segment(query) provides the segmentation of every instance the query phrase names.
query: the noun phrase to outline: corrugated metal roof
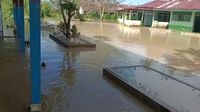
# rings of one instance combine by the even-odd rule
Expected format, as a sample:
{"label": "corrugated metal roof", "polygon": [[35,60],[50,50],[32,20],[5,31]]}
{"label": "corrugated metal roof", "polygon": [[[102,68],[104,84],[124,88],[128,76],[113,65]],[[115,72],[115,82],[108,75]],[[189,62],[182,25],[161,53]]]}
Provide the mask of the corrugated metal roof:
{"label": "corrugated metal roof", "polygon": [[153,1],[149,3],[143,5],[143,6],[147,6],[152,7],[155,9],[163,9],[174,10],[172,9],[177,10],[200,10],[200,0],[157,0]]}
{"label": "corrugated metal roof", "polygon": [[200,10],[200,0],[156,0],[149,2],[143,5],[142,5],[135,7],[126,7],[122,10],[151,10],[155,9],[170,10]]}
{"label": "corrugated metal roof", "polygon": [[178,0],[180,3],[169,8],[167,9],[171,9],[184,10],[200,10],[200,0]]}
{"label": "corrugated metal roof", "polygon": [[156,8],[161,6],[165,4],[170,1],[172,0],[155,0],[153,1],[152,1],[138,7],[143,7]]}

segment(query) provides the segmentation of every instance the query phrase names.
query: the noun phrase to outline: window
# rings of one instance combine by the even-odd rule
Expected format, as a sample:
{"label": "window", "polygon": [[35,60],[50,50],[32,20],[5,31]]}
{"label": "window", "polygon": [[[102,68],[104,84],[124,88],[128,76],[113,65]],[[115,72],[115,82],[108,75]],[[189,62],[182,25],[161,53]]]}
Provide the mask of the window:
{"label": "window", "polygon": [[174,21],[178,21],[178,15],[173,15],[172,21],[173,20]]}
{"label": "window", "polygon": [[129,13],[127,13],[126,16],[126,20],[129,20]]}
{"label": "window", "polygon": [[122,13],[119,13],[118,17],[121,19],[122,19]]}
{"label": "window", "polygon": [[129,19],[134,20],[141,20],[142,16],[142,12],[132,12],[131,14],[131,18]]}
{"label": "window", "polygon": [[191,17],[192,16],[186,15],[184,17],[184,21],[190,21]]}
{"label": "window", "polygon": [[159,21],[160,22],[169,22],[170,18],[170,12],[164,11],[166,12],[158,11],[160,12],[155,12],[154,19],[155,20]]}
{"label": "window", "polygon": [[200,12],[196,12],[196,16],[200,16]]}
{"label": "window", "polygon": [[172,20],[175,21],[179,21],[190,22],[191,21],[192,13],[193,12],[173,12],[173,15]]}
{"label": "window", "polygon": [[142,12],[138,12],[138,20],[141,20],[142,18]]}
{"label": "window", "polygon": [[131,20],[136,20],[137,18],[137,14],[135,13],[131,13]]}

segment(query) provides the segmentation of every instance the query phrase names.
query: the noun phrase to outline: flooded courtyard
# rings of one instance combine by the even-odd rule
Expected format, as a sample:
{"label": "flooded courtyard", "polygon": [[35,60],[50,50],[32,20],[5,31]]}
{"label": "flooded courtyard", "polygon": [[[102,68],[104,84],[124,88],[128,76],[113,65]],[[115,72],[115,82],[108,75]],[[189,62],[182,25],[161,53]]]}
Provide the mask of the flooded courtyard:
{"label": "flooded courtyard", "polygon": [[[135,62],[133,59],[129,59],[129,55],[125,52],[121,50],[114,48],[107,44],[102,42],[98,43],[96,49],[67,49],[61,46],[46,36],[42,40],[42,61],[47,62],[47,68],[42,71],[42,86],[44,109],[47,112],[94,112],[130,112],[134,111],[139,112],[153,112],[153,110],[135,97],[130,94],[102,75],[102,71],[105,66],[123,65],[127,65],[130,61]],[[140,58],[139,56],[134,58]]]}
{"label": "flooded courtyard", "polygon": [[193,85],[198,88],[200,87],[199,80],[199,60],[200,37],[190,37],[182,35],[178,32],[172,32],[162,29],[135,28],[125,27],[119,24],[99,23],[76,23],[81,34],[87,37],[86,39],[97,44],[96,49],[67,49],[61,46],[50,39],[49,39],[47,35],[42,38],[42,60],[48,64],[48,67],[42,71],[42,87],[44,102],[44,107],[46,111],[51,112],[57,111],[62,112],[66,111],[73,112],[133,112],[131,111],[140,112],[147,112],[154,111],[142,102],[129,93],[125,91],[107,78],[103,77],[102,72],[103,68],[107,67],[135,65],[143,65],[151,67]]}
{"label": "flooded courtyard", "polygon": [[[119,24],[87,22],[82,23],[75,23],[82,35],[84,35],[86,39],[96,44],[96,48],[65,48],[51,39],[50,40],[48,33],[51,31],[44,31],[41,33],[42,47],[42,62],[46,62],[47,67],[42,70],[42,100],[43,104],[42,107],[44,112],[156,112],[154,110],[136,97],[119,86],[109,79],[102,75],[103,68],[108,67],[124,66],[143,65],[153,68],[195,86],[196,88],[200,88],[200,43],[200,37],[193,37],[182,35],[178,32],[169,32],[168,30],[160,29],[153,29],[134,27],[126,27]],[[5,49],[1,45],[0,49]]]}
{"label": "flooded courtyard", "polygon": [[183,35],[182,33],[178,32],[172,32],[168,30],[162,29],[157,29],[141,27],[127,27],[119,24],[101,23],[95,23],[89,22],[91,23],[76,23],[80,31],[83,35],[89,36],[98,40],[101,40],[111,45],[116,47],[133,53],[139,55],[143,57],[147,57],[154,60],[166,65],[176,67],[180,69],[194,72],[199,73],[200,73],[200,59],[199,61],[200,55],[200,37],[191,36]]}

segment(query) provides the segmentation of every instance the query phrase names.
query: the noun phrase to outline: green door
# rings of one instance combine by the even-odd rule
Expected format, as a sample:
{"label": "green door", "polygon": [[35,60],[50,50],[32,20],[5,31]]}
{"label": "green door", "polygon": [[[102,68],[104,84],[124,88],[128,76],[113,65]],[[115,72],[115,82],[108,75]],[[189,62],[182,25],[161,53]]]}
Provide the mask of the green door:
{"label": "green door", "polygon": [[195,17],[194,26],[194,32],[199,32],[200,34],[200,12],[196,13]]}

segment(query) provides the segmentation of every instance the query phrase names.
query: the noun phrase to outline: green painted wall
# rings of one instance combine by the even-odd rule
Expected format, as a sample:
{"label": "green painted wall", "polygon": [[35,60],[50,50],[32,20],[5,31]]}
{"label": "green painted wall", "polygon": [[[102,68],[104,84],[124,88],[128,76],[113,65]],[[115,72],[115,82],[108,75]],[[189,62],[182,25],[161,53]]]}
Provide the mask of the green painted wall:
{"label": "green painted wall", "polygon": [[175,21],[172,20],[173,15],[173,11],[172,10],[170,18],[169,29],[172,29],[180,31],[191,32],[193,31],[193,25],[194,21],[195,13],[194,11],[190,11],[192,12],[192,17],[190,22]]}

